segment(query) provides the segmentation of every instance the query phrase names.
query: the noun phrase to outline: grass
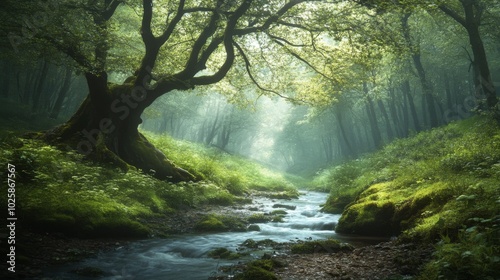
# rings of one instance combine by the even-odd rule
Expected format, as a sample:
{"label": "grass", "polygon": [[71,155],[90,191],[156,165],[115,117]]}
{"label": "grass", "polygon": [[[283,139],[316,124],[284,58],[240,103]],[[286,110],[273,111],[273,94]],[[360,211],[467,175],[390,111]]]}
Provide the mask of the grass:
{"label": "grass", "polygon": [[312,189],[330,189],[330,195],[327,202],[323,207],[324,212],[343,213],[336,230],[343,233],[353,233],[365,235],[399,236],[402,241],[435,243],[437,250],[434,258],[427,266],[422,274],[421,279],[497,279],[500,273],[493,268],[500,265],[500,206],[500,129],[497,123],[484,116],[478,116],[473,118],[421,133],[411,138],[398,140],[388,145],[380,151],[350,162],[325,170],[315,178],[311,184]]}
{"label": "grass", "polygon": [[232,155],[222,151],[214,147],[207,147],[203,145],[185,141],[175,140],[169,136],[143,132],[146,136],[156,147],[164,152],[175,163],[198,177],[211,182],[227,190],[232,194],[239,195],[249,191],[268,191],[275,192],[284,197],[294,197],[297,193],[297,187],[292,183],[296,178],[282,173],[273,171],[261,165],[237,155]]}
{"label": "grass", "polygon": [[[221,151],[182,141],[177,141],[168,137],[146,133],[161,150],[182,167],[197,175],[203,180],[196,182],[183,182],[175,184],[158,180],[139,171],[131,169],[126,173],[117,168],[87,161],[79,154],[69,151],[62,151],[41,141],[20,138],[13,134],[5,135],[1,144],[0,164],[5,167],[10,163],[16,167],[16,210],[24,225],[29,225],[33,230],[45,232],[61,232],[71,236],[90,237],[145,237],[151,234],[151,229],[144,221],[191,207],[197,207],[205,205],[230,205],[250,202],[243,195],[256,189],[261,190],[296,193],[295,187],[284,176],[237,156],[230,155]],[[222,219],[225,229],[245,228],[241,225],[233,225],[233,221]],[[7,196],[3,200],[7,205]]]}

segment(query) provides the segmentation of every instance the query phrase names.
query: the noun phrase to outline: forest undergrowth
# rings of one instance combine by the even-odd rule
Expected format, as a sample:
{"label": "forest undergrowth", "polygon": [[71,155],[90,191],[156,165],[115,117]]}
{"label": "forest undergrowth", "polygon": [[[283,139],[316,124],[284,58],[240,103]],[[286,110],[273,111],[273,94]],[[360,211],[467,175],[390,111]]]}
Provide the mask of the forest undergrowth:
{"label": "forest undergrowth", "polygon": [[311,189],[322,190],[330,190],[330,197],[322,209],[327,212],[343,214],[335,231],[341,233],[387,236],[398,236],[401,242],[426,243],[434,244],[436,250],[432,260],[424,267],[419,279],[498,279],[500,262],[500,131],[496,122],[484,116],[477,116],[472,118],[420,133],[411,138],[398,140],[386,146],[380,151],[329,169],[323,170],[310,185]]}
{"label": "forest undergrowth", "polygon": [[[261,195],[277,194],[284,197],[294,197],[298,195],[297,187],[286,176],[253,162],[217,149],[144,132],[157,148],[161,150],[179,166],[197,176],[197,181],[174,183],[158,180],[132,167],[126,172],[115,167],[86,160],[80,154],[70,151],[63,151],[38,140],[22,138],[13,133],[2,135],[0,162],[2,166],[13,165],[16,171],[16,210],[26,229],[43,232],[60,232],[69,236],[86,237],[134,238],[151,236],[151,228],[144,221],[159,218],[190,209],[212,205],[217,206],[227,206],[251,202],[249,195],[257,193]],[[1,199],[6,203],[6,196]]]}

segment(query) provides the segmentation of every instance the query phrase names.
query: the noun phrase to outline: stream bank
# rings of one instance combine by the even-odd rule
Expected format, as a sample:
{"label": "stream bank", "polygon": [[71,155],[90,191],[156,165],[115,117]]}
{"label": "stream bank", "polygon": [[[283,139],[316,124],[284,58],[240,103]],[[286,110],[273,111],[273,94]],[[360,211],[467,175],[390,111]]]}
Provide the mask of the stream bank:
{"label": "stream bank", "polygon": [[[85,240],[65,238],[64,236],[50,235],[41,236],[35,235],[29,236],[25,247],[38,248],[31,251],[29,258],[30,268],[18,275],[33,279],[124,279],[136,279],[143,276],[149,279],[162,279],[167,276],[172,279],[207,279],[211,276],[218,275],[216,279],[230,279],[240,269],[227,273],[220,273],[219,269],[223,267],[239,267],[243,263],[261,258],[264,253],[287,265],[273,272],[282,279],[362,279],[357,276],[376,267],[383,273],[402,275],[403,271],[397,271],[395,259],[406,259],[401,254],[414,255],[415,248],[403,247],[392,242],[382,245],[358,247],[353,252],[341,252],[333,254],[290,254],[290,245],[305,240],[319,240],[332,237],[360,245],[359,240],[346,236],[336,235],[332,228],[340,216],[319,212],[319,205],[326,199],[326,194],[316,193],[307,193],[295,200],[279,200],[267,198],[254,199],[254,203],[250,205],[225,207],[208,207],[183,211],[171,216],[167,220],[145,221],[150,223],[169,224],[178,231],[169,237],[135,241],[131,240]],[[265,217],[278,209],[285,214],[282,221],[270,222],[255,220],[258,231],[201,233],[197,232],[195,225],[208,215],[215,214],[244,218],[255,217]],[[223,247],[239,253],[240,245],[250,239],[258,241],[269,239],[280,244],[280,251],[273,248],[259,248],[240,259],[234,260],[212,259],[206,255],[215,248]],[[379,243],[379,239],[365,240],[364,245],[368,242]],[[321,274],[326,278],[313,278]]]}

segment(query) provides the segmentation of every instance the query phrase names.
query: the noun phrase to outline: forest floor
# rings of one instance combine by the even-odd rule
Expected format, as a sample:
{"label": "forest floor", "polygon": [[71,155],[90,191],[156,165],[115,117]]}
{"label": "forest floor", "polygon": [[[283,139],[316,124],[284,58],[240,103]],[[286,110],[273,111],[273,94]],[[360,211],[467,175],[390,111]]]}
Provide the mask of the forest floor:
{"label": "forest floor", "polygon": [[[429,259],[433,251],[431,247],[418,246],[414,244],[398,244],[393,241],[367,246],[359,247],[349,252],[302,254],[291,254],[289,250],[285,250],[278,255],[273,257],[277,262],[284,264],[284,267],[274,269],[275,275],[280,279],[286,280],[349,279],[408,279],[401,277],[407,275],[416,275],[420,269]],[[41,272],[48,267],[67,264],[95,256],[100,252],[115,250],[126,245],[133,240],[115,239],[88,239],[70,238],[60,234],[46,234],[27,232],[22,232],[19,241],[23,249],[23,257],[19,258],[17,278],[34,279],[44,279]],[[206,206],[202,208],[185,209],[174,214],[153,220],[143,221],[155,225],[151,228],[160,228],[163,224],[176,231],[170,231],[169,234],[178,234],[195,232],[193,225],[197,224],[207,213],[215,213],[225,215],[244,217],[251,215],[253,211],[243,211],[241,206]],[[89,270],[82,270],[75,273],[91,277],[95,271]],[[245,205],[244,210],[252,207]],[[400,278],[390,278],[396,276]]]}
{"label": "forest floor", "polygon": [[279,279],[286,280],[307,280],[330,279],[355,280],[394,279],[411,279],[411,277],[418,274],[424,264],[429,261],[434,248],[430,246],[425,246],[413,244],[399,244],[393,241],[357,248],[349,252],[304,254],[289,254],[278,257],[274,259],[286,265],[273,271]]}

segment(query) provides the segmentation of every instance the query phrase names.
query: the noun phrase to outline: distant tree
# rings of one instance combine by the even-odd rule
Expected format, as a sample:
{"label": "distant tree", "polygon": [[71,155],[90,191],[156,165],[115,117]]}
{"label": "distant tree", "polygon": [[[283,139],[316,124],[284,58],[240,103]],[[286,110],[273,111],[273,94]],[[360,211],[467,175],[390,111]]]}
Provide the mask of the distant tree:
{"label": "distant tree", "polygon": [[481,88],[486,99],[487,105],[490,108],[494,108],[497,106],[498,100],[492,78],[483,40],[481,35],[480,28],[485,14],[489,8],[498,8],[499,4],[498,1],[478,0],[460,0],[458,1],[444,1],[439,5],[439,9],[452,18],[457,22],[464,27],[467,32],[473,55],[473,65],[475,70],[476,76],[474,80],[477,88]]}

